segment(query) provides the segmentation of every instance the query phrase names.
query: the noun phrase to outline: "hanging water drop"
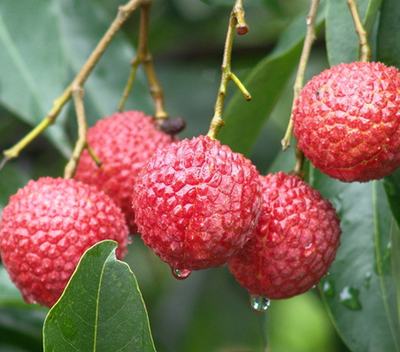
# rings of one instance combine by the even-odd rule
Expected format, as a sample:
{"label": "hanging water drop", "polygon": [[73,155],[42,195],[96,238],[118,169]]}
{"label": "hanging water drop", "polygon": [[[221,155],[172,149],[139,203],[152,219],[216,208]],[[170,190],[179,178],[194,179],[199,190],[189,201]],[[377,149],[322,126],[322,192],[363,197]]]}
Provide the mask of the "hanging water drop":
{"label": "hanging water drop", "polygon": [[130,234],[128,237],[128,244],[132,244],[134,237],[135,236]]}
{"label": "hanging water drop", "polygon": [[331,279],[327,279],[323,282],[322,286],[322,290],[326,297],[333,298],[335,295],[335,289],[333,281]]}
{"label": "hanging water drop", "polygon": [[251,295],[250,297],[251,305],[252,309],[257,313],[265,313],[270,305],[270,300],[267,298],[263,296],[259,296]]}
{"label": "hanging water drop", "polygon": [[340,303],[341,303],[348,308],[352,310],[361,310],[362,308],[361,302],[359,301],[358,296],[360,292],[359,290],[355,288],[350,286],[346,286],[340,293]]}
{"label": "hanging water drop", "polygon": [[191,270],[183,269],[177,269],[172,268],[172,272],[175,278],[179,280],[183,280],[189,277],[191,273]]}
{"label": "hanging water drop", "polygon": [[370,285],[370,283],[372,276],[372,272],[369,271],[365,273],[364,278],[364,285],[366,289],[369,289]]}

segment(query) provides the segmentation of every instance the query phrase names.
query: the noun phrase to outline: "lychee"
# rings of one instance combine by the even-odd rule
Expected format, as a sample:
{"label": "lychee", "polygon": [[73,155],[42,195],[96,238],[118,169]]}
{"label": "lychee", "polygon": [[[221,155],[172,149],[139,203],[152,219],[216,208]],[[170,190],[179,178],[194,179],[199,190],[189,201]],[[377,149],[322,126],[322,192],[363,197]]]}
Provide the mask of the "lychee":
{"label": "lychee", "polygon": [[99,168],[86,150],[82,153],[74,179],[93,185],[108,194],[121,209],[125,215],[131,233],[135,234],[137,229],[134,223],[134,213],[131,206],[132,189],[139,171],[148,158],[159,148],[171,144],[176,138],[170,136],[156,128],[153,119],[142,112],[134,111],[126,111],[100,120],[88,130],[87,139],[89,145],[103,164]]}
{"label": "lychee", "polygon": [[293,114],[294,134],[298,139],[299,147],[313,164],[317,168],[327,175],[345,182],[359,181],[364,182],[381,178],[393,172],[400,166],[400,72],[394,67],[390,67],[378,62],[353,62],[331,67],[313,78],[305,85],[298,97]]}
{"label": "lychee", "polygon": [[241,154],[232,152],[230,148],[206,136],[199,136],[190,140],[186,139],[157,151],[144,167],[134,187],[133,198],[133,206],[139,231],[146,245],[152,248],[154,252],[174,270],[187,276],[190,271],[222,266],[242,247],[257,224],[261,208],[261,187],[256,168]]}
{"label": "lychee", "polygon": [[308,290],[327,274],[338,248],[341,232],[339,219],[330,202],[322,197],[318,191],[314,190],[297,176],[280,172],[261,177],[263,202],[261,216],[257,227],[250,238],[241,251],[229,261],[229,267],[236,280],[254,296],[265,297],[269,299],[282,299],[292,297]]}
{"label": "lychee", "polygon": [[125,254],[128,241],[128,230],[123,214],[110,197],[93,187],[74,180],[45,177],[35,181],[31,181],[10,198],[9,204],[4,208],[0,225],[0,251],[3,264],[9,274],[11,279],[20,290],[26,302],[31,303],[37,302],[42,305],[50,307],[59,299],[83,252],[99,241],[107,239],[115,240],[119,245],[115,255],[121,259]]}

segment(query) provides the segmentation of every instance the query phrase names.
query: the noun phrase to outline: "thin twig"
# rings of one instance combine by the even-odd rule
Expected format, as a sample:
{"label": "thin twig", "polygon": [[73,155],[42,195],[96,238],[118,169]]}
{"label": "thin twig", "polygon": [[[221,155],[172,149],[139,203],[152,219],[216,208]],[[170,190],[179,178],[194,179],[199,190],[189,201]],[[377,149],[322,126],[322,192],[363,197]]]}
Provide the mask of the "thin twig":
{"label": "thin twig", "polygon": [[[316,30],[315,32],[317,12],[319,5],[319,0],[311,0],[310,9],[306,19],[307,29],[296,77],[294,86],[293,88],[294,94],[292,106],[292,112],[295,107],[296,101],[303,86],[305,73],[311,50],[313,44],[316,39]],[[304,161],[304,155],[298,147],[296,140],[295,147],[295,151],[296,161],[293,173],[301,175]],[[292,120],[293,114],[291,114],[287,129],[284,137],[282,141],[282,146],[283,152],[289,148],[293,130],[293,122]]]}
{"label": "thin twig", "polygon": [[[227,34],[225,43],[222,66],[221,67],[222,73],[221,80],[216,103],[214,109],[214,113],[207,136],[213,139],[215,139],[221,128],[225,123],[222,118],[222,114],[228,83],[232,79],[242,92],[247,100],[251,100],[250,94],[239,80],[231,71],[231,60],[234,32],[235,31],[243,32],[243,28],[249,29],[244,19],[243,0],[236,0],[230,16]],[[239,33],[242,34],[246,33]]]}
{"label": "thin twig", "polygon": [[87,145],[87,138],[86,140],[87,128],[84,106],[83,102],[84,92],[83,88],[77,87],[72,90],[71,94],[74,101],[78,124],[78,138],[75,144],[73,152],[64,170],[64,178],[69,179],[73,177],[75,173],[77,166],[78,162],[83,151]]}
{"label": "thin twig", "polygon": [[358,6],[355,0],[346,0],[350,10],[355,26],[356,33],[358,34],[360,46],[360,61],[365,62],[370,61],[371,57],[371,49],[368,38],[368,33],[365,29],[362,23],[358,9]]}
{"label": "thin twig", "polygon": [[122,111],[128,96],[131,90],[139,64],[143,65],[149,84],[150,92],[154,102],[155,110],[154,118],[159,119],[159,123],[162,123],[162,120],[168,119],[168,115],[165,109],[164,94],[162,87],[157,78],[153,63],[153,60],[148,48],[149,27],[150,17],[150,8],[153,0],[147,0],[142,3],[141,8],[140,28],[137,55],[131,64],[132,66],[131,72],[120,103],[117,110]]}
{"label": "thin twig", "polygon": [[72,90],[77,87],[82,87],[88,77],[115,36],[129,17],[141,4],[148,0],[131,0],[125,5],[120,7],[116,17],[84,65],[71,83],[62,94],[62,95],[55,100],[52,108],[45,118],[20,141],[12,147],[7,150],[3,151],[5,159],[9,160],[18,157],[21,151],[48,127],[53,124],[56,118],[64,106],[71,98]]}

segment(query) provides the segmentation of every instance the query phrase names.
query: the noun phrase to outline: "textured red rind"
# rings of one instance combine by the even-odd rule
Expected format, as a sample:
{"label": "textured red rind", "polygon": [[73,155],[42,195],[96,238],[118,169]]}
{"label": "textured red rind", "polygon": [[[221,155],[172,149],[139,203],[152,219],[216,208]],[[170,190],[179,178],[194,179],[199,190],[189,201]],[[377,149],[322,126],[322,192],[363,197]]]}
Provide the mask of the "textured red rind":
{"label": "textured red rind", "polygon": [[281,172],[259,177],[263,187],[263,200],[262,211],[258,225],[254,233],[240,252],[229,261],[229,267],[236,280],[253,295],[266,297],[270,299],[280,299],[289,298],[307,291],[321,279],[327,273],[336,254],[341,234],[340,221],[330,202],[322,197],[319,193],[295,175],[288,175]]}
{"label": "textured red rind", "polygon": [[134,188],[133,202],[138,228],[145,243],[164,261],[174,269],[185,270],[199,270],[224,265],[243,245],[256,226],[261,209],[261,187],[256,168],[242,154],[234,153],[226,146],[205,136],[200,136],[190,140],[186,139],[163,149],[159,149],[144,167]]}
{"label": "textured red rind", "polygon": [[128,242],[128,230],[124,216],[121,211],[108,196],[94,187],[73,180],[45,177],[35,181],[31,181],[10,198],[9,204],[4,208],[0,225],[0,250],[2,261],[12,280],[20,290],[26,302],[31,303],[36,302],[45,306],[51,307],[61,295],[81,256],[87,249],[99,241],[108,239],[115,240],[119,245],[116,251],[116,256],[120,259],[125,255]]}
{"label": "textured red rind", "polygon": [[98,121],[95,126],[89,128],[87,136],[88,143],[103,164],[98,168],[87,150],[82,153],[74,179],[93,185],[108,194],[121,209],[125,215],[131,233],[135,234],[137,230],[134,220],[134,213],[131,206],[132,189],[139,171],[148,158],[159,148],[166,146],[176,141],[176,137],[172,137],[157,129],[154,124],[152,118],[139,111],[126,111]]}
{"label": "textured red rind", "polygon": [[355,62],[348,64],[340,64],[322,72],[307,83],[301,91],[293,111],[294,134],[298,139],[300,148],[311,162],[324,173],[343,182],[365,182],[375,179],[379,179],[395,171],[400,165],[400,72],[394,67],[388,67],[381,63],[371,62]]}

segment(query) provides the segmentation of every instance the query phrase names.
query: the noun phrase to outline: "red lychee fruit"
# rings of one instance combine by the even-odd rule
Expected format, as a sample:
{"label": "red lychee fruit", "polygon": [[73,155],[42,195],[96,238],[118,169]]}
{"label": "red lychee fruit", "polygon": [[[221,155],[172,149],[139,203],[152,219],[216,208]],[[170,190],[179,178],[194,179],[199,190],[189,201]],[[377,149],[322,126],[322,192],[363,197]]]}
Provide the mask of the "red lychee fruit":
{"label": "red lychee fruit", "polygon": [[394,67],[388,67],[381,63],[373,62],[355,62],[348,64],[342,64],[330,68],[317,75],[304,86],[297,100],[293,114],[294,134],[298,139],[300,148],[315,167],[331,177],[347,182],[357,181],[366,182],[375,179],[379,179],[391,173],[400,166],[400,72]]}
{"label": "red lychee fruit", "polygon": [[59,178],[44,177],[36,181],[31,181],[10,198],[9,204],[4,208],[0,225],[0,250],[2,261],[9,274],[11,279],[20,290],[26,302],[31,303],[35,302],[51,308],[61,295],[78,263],[79,259],[86,250],[97,242],[108,239],[117,241],[119,245],[115,255],[121,259],[125,254],[128,241],[128,230],[123,214],[110,197],[93,187],[76,181]]}
{"label": "red lychee fruit", "polygon": [[169,145],[177,139],[157,129],[152,118],[139,111],[126,111],[98,121],[95,125],[88,130],[87,139],[89,145],[103,164],[99,168],[95,163],[87,150],[82,153],[74,179],[93,185],[108,194],[123,211],[131,234],[137,233],[137,228],[134,222],[134,213],[131,206],[132,196],[132,189],[139,171],[148,158],[160,147]]}
{"label": "red lychee fruit", "polygon": [[261,215],[257,228],[241,251],[229,261],[230,270],[240,284],[249,291],[252,296],[259,296],[271,299],[280,299],[289,298],[309,290],[314,285],[328,272],[337,250],[341,233],[339,218],[329,201],[323,198],[319,192],[314,190],[297,176],[280,173],[261,176],[263,202]]}
{"label": "red lychee fruit", "polygon": [[230,148],[206,136],[200,136],[190,140],[186,139],[157,151],[144,167],[134,187],[133,198],[133,206],[136,216],[136,223],[144,241],[155,253],[173,269],[185,276],[191,271],[221,266],[242,247],[257,224],[261,208],[261,187],[256,168],[241,154],[232,152]]}

